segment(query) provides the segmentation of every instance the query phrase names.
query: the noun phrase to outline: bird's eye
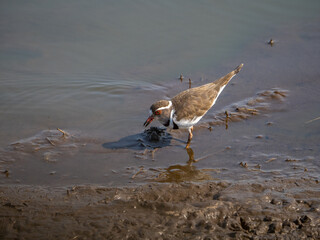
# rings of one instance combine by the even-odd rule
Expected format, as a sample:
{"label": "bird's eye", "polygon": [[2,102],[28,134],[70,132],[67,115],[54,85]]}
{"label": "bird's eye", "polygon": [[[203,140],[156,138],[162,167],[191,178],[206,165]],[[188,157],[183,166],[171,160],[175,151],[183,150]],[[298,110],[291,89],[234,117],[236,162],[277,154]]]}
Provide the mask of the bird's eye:
{"label": "bird's eye", "polygon": [[155,112],[155,115],[160,115],[161,114],[161,110],[159,110]]}

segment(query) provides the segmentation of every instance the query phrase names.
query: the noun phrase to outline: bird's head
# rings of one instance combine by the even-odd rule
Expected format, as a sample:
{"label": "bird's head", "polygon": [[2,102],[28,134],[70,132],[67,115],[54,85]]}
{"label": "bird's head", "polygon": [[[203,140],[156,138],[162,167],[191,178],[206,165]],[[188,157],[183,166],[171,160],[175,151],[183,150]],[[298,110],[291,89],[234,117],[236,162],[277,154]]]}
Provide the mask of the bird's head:
{"label": "bird's head", "polygon": [[160,100],[153,104],[150,108],[150,115],[146,121],[145,120],[144,126],[146,127],[155,119],[159,121],[161,123],[166,126],[168,126],[170,122],[170,115],[172,108],[172,102],[167,100]]}

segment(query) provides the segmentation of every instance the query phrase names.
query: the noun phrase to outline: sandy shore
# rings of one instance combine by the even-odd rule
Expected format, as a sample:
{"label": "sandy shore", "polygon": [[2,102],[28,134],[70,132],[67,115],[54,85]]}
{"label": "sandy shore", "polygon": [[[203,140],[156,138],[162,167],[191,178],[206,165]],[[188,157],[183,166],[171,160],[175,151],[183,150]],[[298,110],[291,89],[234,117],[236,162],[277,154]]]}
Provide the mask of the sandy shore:
{"label": "sandy shore", "polygon": [[200,184],[185,183],[181,184],[152,184],[129,188],[108,188],[96,186],[78,186],[67,188],[56,188],[25,186],[0,186],[0,214],[1,218],[0,233],[0,238],[5,239],[320,239],[320,186],[318,181],[303,179],[274,179],[269,181],[249,184],[243,183],[211,182]]}

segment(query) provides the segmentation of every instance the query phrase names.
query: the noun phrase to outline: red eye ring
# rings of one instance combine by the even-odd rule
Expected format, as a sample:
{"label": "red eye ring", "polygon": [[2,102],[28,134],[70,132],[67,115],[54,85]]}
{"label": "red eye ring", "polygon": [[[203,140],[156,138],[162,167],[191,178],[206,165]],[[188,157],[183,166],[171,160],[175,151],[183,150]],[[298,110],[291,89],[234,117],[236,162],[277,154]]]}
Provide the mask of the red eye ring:
{"label": "red eye ring", "polygon": [[160,115],[161,114],[161,110],[159,110],[155,112],[155,115]]}

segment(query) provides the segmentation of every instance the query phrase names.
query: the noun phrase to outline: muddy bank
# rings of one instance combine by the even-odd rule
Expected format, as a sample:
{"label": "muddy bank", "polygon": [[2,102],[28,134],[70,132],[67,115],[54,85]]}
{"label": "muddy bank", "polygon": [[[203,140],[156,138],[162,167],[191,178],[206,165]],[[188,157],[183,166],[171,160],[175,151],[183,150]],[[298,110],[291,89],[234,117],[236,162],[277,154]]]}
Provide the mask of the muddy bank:
{"label": "muddy bank", "polygon": [[303,179],[274,179],[269,181],[251,184],[244,183],[209,182],[202,184],[185,183],[181,184],[152,184],[131,188],[109,188],[94,186],[76,186],[68,188],[47,188],[28,186],[0,186],[0,213],[1,217],[0,236],[5,239],[175,239],[220,239],[224,238],[241,239],[319,239],[320,235],[320,190],[318,181]]}

